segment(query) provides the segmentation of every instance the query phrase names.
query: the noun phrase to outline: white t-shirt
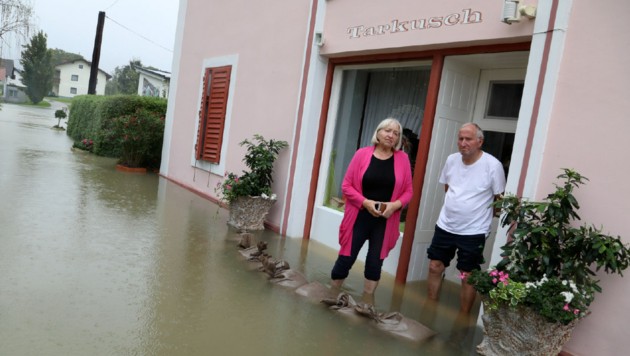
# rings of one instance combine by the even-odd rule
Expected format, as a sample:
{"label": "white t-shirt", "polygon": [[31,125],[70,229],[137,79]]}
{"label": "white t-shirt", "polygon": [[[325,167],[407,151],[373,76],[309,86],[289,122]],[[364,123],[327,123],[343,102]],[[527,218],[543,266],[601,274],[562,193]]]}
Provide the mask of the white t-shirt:
{"label": "white t-shirt", "polygon": [[438,182],[449,186],[437,223],[440,228],[454,234],[465,235],[489,234],[494,210],[490,207],[495,195],[505,192],[505,175],[502,164],[493,156],[484,152],[476,162],[470,165],[465,165],[459,152],[449,155]]}

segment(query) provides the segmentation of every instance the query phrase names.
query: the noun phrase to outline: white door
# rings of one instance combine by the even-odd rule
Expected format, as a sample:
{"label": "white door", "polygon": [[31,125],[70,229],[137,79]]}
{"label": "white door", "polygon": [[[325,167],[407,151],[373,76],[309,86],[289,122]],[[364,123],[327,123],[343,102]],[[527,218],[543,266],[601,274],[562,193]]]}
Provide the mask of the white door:
{"label": "white door", "polygon": [[421,280],[426,279],[428,272],[428,260],[426,256],[426,251],[432,239],[436,222],[444,199],[444,186],[438,182],[440,172],[448,155],[457,151],[457,135],[461,125],[472,120],[480,72],[479,68],[465,63],[454,58],[448,56],[445,60],[438,99],[432,136],[419,211],[407,280]]}
{"label": "white door", "polygon": [[[501,155],[494,153],[495,149],[502,149],[491,145],[501,145],[497,142],[493,142],[490,135],[503,134],[514,134],[516,130],[518,108],[520,108],[520,105],[512,107],[510,116],[502,117],[493,116],[488,113],[488,108],[491,98],[489,98],[493,85],[504,85],[503,91],[510,92],[510,87],[522,87],[526,72],[526,68],[509,68],[507,69],[490,69],[481,71],[478,93],[473,118],[473,122],[477,124],[483,129],[486,134],[486,139],[482,148],[485,152],[492,152],[497,156]],[[499,221],[499,218],[494,218],[492,224],[490,233],[485,245],[484,252],[484,258],[486,262],[482,265],[482,269],[488,268],[492,253]],[[517,99],[509,100],[503,97],[503,102],[508,104]],[[510,162],[503,162],[506,170]],[[511,143],[507,143],[510,145],[508,155],[511,156]],[[496,157],[500,160],[504,160],[508,158]],[[520,96],[517,101],[520,103]],[[503,90],[499,88],[496,90]]]}

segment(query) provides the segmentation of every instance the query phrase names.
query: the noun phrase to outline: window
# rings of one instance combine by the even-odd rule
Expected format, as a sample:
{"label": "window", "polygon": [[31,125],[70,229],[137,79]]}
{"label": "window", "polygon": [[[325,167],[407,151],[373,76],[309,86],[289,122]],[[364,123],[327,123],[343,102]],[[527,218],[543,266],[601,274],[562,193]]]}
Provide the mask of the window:
{"label": "window", "polygon": [[196,148],[195,159],[219,164],[227,106],[231,72],[232,66],[220,67],[206,68],[204,72],[203,85],[203,90],[201,102],[198,134]]}
{"label": "window", "polygon": [[524,81],[492,81],[489,83],[488,96],[488,101],[486,107],[485,118],[504,119],[514,120],[518,119],[524,85]]}
{"label": "window", "polygon": [[83,64],[79,64],[79,69],[83,69],[84,65]]}
{"label": "window", "polygon": [[73,87],[70,88],[70,93],[73,94],[77,94],[77,88]]}
{"label": "window", "polygon": [[71,81],[78,81],[78,75],[72,75],[71,77]]}
{"label": "window", "polygon": [[17,91],[17,90],[10,88],[8,90],[8,96],[11,97],[16,97],[18,96]]}

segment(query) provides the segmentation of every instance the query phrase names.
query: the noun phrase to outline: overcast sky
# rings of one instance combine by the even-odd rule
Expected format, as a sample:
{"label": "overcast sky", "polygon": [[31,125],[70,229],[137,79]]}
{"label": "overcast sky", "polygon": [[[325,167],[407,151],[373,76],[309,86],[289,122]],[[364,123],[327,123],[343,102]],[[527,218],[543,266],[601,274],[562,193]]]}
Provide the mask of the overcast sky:
{"label": "overcast sky", "polygon": [[[82,55],[87,61],[92,61],[99,11],[106,12],[99,64],[99,68],[112,75],[115,67],[127,65],[131,59],[139,59],[144,66],[150,66],[170,72],[171,70],[176,26],[178,14],[179,0],[30,0],[34,10],[33,23],[37,29],[44,31],[47,35],[48,48],[55,48]],[[17,67],[22,48],[13,41],[7,40],[2,51],[2,57],[16,60]]]}

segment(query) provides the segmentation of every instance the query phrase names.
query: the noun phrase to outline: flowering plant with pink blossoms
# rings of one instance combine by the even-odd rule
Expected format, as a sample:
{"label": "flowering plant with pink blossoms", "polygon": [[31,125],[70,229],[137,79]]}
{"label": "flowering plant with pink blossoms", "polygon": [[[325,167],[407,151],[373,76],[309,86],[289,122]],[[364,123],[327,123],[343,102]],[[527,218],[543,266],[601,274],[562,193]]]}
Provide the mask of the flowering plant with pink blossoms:
{"label": "flowering plant with pink blossoms", "polygon": [[491,312],[503,304],[513,307],[520,305],[530,308],[551,322],[559,322],[567,324],[576,319],[586,316],[588,308],[593,296],[581,291],[573,281],[544,277],[534,282],[521,282],[512,280],[507,272],[493,269],[489,271],[474,271],[468,279],[468,282],[475,286],[476,290],[484,296],[484,305],[487,312]]}
{"label": "flowering plant with pink blossoms", "polygon": [[490,313],[502,305],[527,307],[544,317],[547,321],[565,324],[586,316],[596,293],[601,291],[597,271],[620,274],[630,265],[630,248],[617,237],[602,233],[602,229],[589,225],[575,226],[574,220],[581,220],[576,210],[580,207],[572,191],[588,179],[569,169],[564,169],[564,174],[557,177],[565,180],[562,185],[556,185],[556,191],[541,202],[528,201],[512,195],[507,195],[495,202],[493,206],[502,210],[501,224],[508,227],[509,241],[502,249],[502,260],[489,271],[473,271],[467,281],[484,297],[484,304]]}
{"label": "flowering plant with pink blossoms", "polygon": [[214,191],[219,195],[219,198],[228,202],[228,203],[233,201],[237,198],[241,196],[245,196],[249,195],[249,190],[247,185],[243,184],[243,180],[239,176],[234,173],[229,172],[225,174],[225,177],[223,181],[218,183]]}
{"label": "flowering plant with pink blossoms", "polygon": [[263,198],[275,200],[275,194],[272,194],[273,170],[275,161],[278,157],[281,150],[288,147],[288,143],[285,141],[271,139],[267,141],[262,135],[255,134],[252,140],[245,139],[239,144],[247,149],[243,161],[248,168],[241,176],[231,172],[226,173],[223,181],[218,183],[215,190],[219,198],[230,203],[242,196],[259,196]]}

